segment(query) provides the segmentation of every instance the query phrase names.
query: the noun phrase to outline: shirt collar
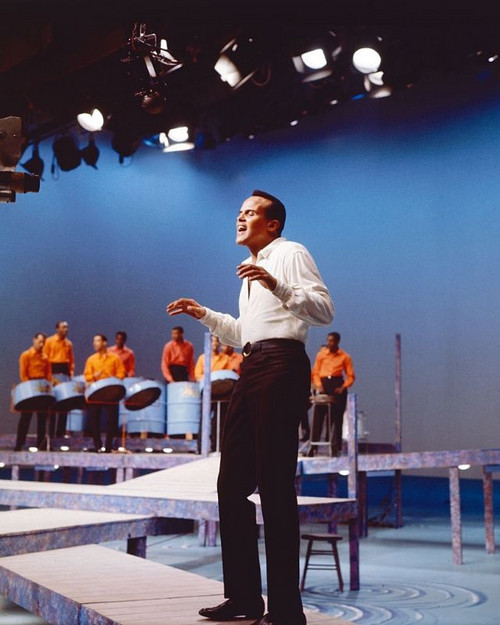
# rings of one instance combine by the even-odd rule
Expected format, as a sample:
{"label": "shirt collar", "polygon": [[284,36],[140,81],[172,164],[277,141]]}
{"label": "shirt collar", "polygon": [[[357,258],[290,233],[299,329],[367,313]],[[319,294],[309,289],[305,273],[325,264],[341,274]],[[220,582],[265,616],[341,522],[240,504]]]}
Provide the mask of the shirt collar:
{"label": "shirt collar", "polygon": [[265,259],[269,257],[273,250],[281,243],[287,240],[285,237],[278,237],[272,241],[265,247],[261,250],[259,252],[257,256],[257,260],[261,259]]}

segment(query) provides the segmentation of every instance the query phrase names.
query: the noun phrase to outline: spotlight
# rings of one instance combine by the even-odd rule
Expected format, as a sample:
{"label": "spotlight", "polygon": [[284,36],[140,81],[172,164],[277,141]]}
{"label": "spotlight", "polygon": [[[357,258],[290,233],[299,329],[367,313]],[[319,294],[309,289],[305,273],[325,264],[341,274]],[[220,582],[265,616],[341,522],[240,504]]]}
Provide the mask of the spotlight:
{"label": "spotlight", "polygon": [[220,76],[221,80],[228,83],[233,89],[237,89],[247,82],[255,73],[262,62],[262,55],[255,42],[252,37],[244,37],[239,40],[235,38],[229,41],[220,52],[218,60],[215,64],[214,68]]}
{"label": "spotlight", "polygon": [[90,132],[94,132],[102,130],[104,123],[104,119],[103,115],[99,109],[94,108],[91,113],[81,113],[77,115],[77,120],[80,125],[86,130]]}
{"label": "spotlight", "polygon": [[112,147],[119,155],[119,160],[120,164],[123,164],[125,157],[129,157],[133,155],[139,146],[141,141],[141,138],[129,132],[122,131],[115,134],[112,140]]}
{"label": "spotlight", "polygon": [[32,155],[30,159],[24,163],[21,163],[21,166],[29,173],[38,175],[41,179],[44,168],[44,163],[39,154],[38,144],[35,144],[33,147]]}
{"label": "spotlight", "polygon": [[327,31],[313,41],[309,41],[305,51],[291,58],[297,72],[303,75],[303,82],[308,82],[319,81],[332,75],[335,64],[342,50],[338,35],[332,31]]}
{"label": "spotlight", "polygon": [[73,137],[69,136],[64,136],[57,139],[53,142],[53,147],[54,155],[61,170],[68,171],[77,168],[81,162],[81,157],[79,149]]}
{"label": "spotlight", "polygon": [[301,54],[301,58],[304,64],[311,69],[320,69],[326,67],[327,61],[324,51],[320,48]]}
{"label": "spotlight", "polygon": [[371,74],[377,72],[380,66],[382,60],[380,55],[374,48],[368,47],[363,47],[356,50],[353,55],[352,60],[354,67],[360,72],[364,74]]}
{"label": "spotlight", "polygon": [[89,142],[87,146],[80,151],[82,157],[86,164],[97,170],[96,163],[99,157],[99,150],[95,144],[94,137],[91,133],[89,138]]}
{"label": "spotlight", "polygon": [[186,126],[179,126],[171,129],[166,133],[160,133],[159,138],[160,143],[164,144],[163,152],[170,152],[185,151],[194,149],[195,145],[191,137],[190,129]]}
{"label": "spotlight", "polygon": [[384,72],[380,71],[364,75],[364,85],[366,90],[371,98],[380,98],[387,97],[392,95],[392,88],[390,85],[386,85],[384,81]]}

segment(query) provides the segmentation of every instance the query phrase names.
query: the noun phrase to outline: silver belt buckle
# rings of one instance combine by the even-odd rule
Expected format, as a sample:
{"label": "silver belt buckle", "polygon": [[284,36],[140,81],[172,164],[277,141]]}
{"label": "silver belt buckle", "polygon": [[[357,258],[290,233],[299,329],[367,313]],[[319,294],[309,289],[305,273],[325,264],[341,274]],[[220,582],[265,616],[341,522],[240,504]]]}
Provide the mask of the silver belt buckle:
{"label": "silver belt buckle", "polygon": [[244,357],[248,357],[251,353],[251,344],[252,343],[248,342],[243,346],[242,353],[242,354]]}

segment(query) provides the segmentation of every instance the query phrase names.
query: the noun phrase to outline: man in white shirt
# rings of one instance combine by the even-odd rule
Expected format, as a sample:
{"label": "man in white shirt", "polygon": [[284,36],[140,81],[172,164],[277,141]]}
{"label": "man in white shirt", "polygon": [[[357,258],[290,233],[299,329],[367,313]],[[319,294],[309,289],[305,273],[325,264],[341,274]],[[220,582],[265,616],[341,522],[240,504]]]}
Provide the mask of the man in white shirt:
{"label": "man in white shirt", "polygon": [[[310,385],[310,363],[304,348],[310,325],[329,325],[333,319],[334,306],[313,259],[305,247],[281,237],[286,215],[284,206],[277,198],[263,191],[255,191],[242,204],[236,223],[236,243],[247,247],[252,255],[237,267],[237,275],[242,281],[239,303],[239,319],[208,309],[192,299],[182,298],[170,303],[166,310],[171,315],[185,313],[199,320],[225,343],[243,348],[244,361],[227,412],[222,441],[218,491],[225,596],[227,600],[218,606],[200,609],[199,614],[212,620],[231,620],[238,617],[257,618],[254,625],[302,625],[306,623],[299,590],[299,527],[295,486],[299,423],[308,404]],[[258,488],[264,520],[266,552],[268,613],[264,615],[255,513],[255,506],[248,498]]]}

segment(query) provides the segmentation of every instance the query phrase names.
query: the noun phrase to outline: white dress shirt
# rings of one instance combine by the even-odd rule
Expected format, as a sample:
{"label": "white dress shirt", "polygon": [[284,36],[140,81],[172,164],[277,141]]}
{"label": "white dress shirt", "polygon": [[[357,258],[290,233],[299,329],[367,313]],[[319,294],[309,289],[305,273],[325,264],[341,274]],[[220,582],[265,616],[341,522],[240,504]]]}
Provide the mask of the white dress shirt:
{"label": "white dress shirt", "polygon": [[[277,281],[277,286],[272,292],[256,281],[249,283],[247,278],[243,279],[239,300],[239,319],[206,308],[206,314],[200,320],[216,336],[225,344],[240,347],[246,344],[268,339],[285,338],[306,342],[310,325],[328,325],[333,321],[334,307],[330,294],[321,277],[314,261],[307,249],[301,244],[279,237],[269,244],[258,253],[256,264],[265,268]],[[247,258],[243,263],[252,263],[251,258]]]}

